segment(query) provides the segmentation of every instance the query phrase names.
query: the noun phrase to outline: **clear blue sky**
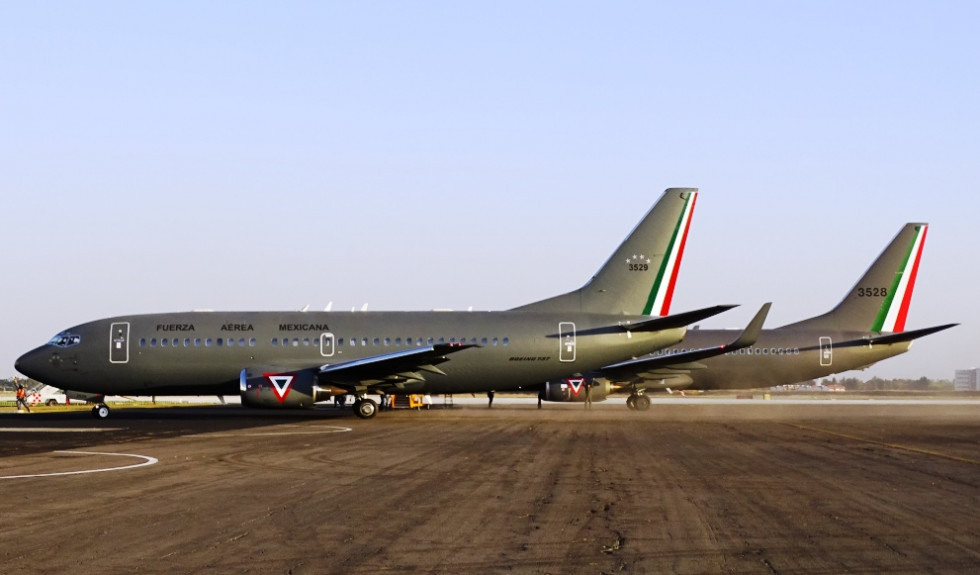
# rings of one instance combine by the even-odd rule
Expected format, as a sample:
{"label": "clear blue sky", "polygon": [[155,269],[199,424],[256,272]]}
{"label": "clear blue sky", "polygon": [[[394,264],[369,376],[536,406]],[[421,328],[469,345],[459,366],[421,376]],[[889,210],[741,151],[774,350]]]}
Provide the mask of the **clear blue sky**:
{"label": "clear blue sky", "polygon": [[980,178],[980,4],[972,2],[174,2],[92,2],[5,3],[0,6],[0,214],[4,216],[3,295],[0,311],[0,376],[12,375],[14,358],[69,326],[105,316],[205,308],[281,310],[360,307],[366,301],[372,309],[504,309],[579,287],[599,267],[665,187],[694,186],[702,189],[673,307],[676,312],[719,303],[744,304],[703,327],[741,327],[763,301],[774,301],[769,327],[819,314],[835,305],[905,221],[928,221],[931,226],[908,325],[909,329],[960,321],[961,327],[919,340],[911,352],[873,367],[859,376],[952,378],[954,368],[978,366],[978,182]]}

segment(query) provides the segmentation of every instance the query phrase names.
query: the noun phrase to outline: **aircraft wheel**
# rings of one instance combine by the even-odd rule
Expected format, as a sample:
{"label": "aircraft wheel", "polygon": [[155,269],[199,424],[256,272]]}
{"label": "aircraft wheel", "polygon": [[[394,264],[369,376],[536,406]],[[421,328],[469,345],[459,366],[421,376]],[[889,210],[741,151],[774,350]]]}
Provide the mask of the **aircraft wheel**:
{"label": "aircraft wheel", "polygon": [[378,406],[376,402],[366,398],[355,402],[354,407],[355,414],[362,419],[368,419],[372,418],[377,414]]}
{"label": "aircraft wheel", "polygon": [[635,410],[636,408],[636,400],[638,396],[634,395],[630,395],[626,400],[626,404],[627,408],[631,410]]}
{"label": "aircraft wheel", "polygon": [[105,419],[109,417],[110,411],[108,405],[101,404],[93,407],[92,412],[93,417],[100,419]]}
{"label": "aircraft wheel", "polygon": [[647,396],[643,395],[638,395],[634,402],[636,410],[641,411],[646,411],[650,408],[651,402]]}
{"label": "aircraft wheel", "polygon": [[58,405],[58,404],[57,400],[53,399],[48,399],[45,404],[50,407]]}

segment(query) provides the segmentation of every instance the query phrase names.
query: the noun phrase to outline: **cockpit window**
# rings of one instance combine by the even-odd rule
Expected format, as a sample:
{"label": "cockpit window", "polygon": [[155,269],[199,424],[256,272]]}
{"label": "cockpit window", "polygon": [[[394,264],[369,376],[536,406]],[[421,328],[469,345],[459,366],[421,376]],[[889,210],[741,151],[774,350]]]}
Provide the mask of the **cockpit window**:
{"label": "cockpit window", "polygon": [[49,345],[65,348],[79,344],[81,340],[81,336],[67,332],[62,332],[53,337],[49,342]]}

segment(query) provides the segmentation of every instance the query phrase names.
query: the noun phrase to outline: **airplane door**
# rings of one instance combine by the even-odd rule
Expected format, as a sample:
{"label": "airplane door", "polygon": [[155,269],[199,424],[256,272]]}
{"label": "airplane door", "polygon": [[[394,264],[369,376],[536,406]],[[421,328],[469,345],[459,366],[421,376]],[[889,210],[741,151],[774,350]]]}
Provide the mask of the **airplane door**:
{"label": "airplane door", "polygon": [[112,323],[110,329],[110,353],[109,357],[110,363],[128,363],[130,323],[126,322]]}
{"label": "airplane door", "polygon": [[335,341],[333,333],[322,333],[320,339],[320,352],[323,357],[332,357],[335,352]]}
{"label": "airplane door", "polygon": [[559,322],[559,333],[560,347],[559,358],[561,362],[574,362],[576,358],[576,337],[575,324],[571,322]]}
{"label": "airplane door", "polygon": [[832,339],[829,337],[819,337],[820,359],[820,366],[832,366]]}

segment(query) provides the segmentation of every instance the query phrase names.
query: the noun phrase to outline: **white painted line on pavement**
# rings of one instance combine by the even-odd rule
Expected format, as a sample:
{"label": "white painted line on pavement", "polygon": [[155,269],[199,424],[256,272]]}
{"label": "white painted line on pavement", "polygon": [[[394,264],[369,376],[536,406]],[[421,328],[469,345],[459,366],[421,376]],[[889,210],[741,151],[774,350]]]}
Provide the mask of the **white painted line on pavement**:
{"label": "white painted line on pavement", "polygon": [[152,457],[134,454],[96,452],[73,451],[56,451],[53,453],[59,453],[75,455],[99,455],[136,458],[145,460],[141,463],[117,467],[92,469],[50,473],[20,475],[4,476],[0,476],[0,480],[7,479],[34,478],[73,475],[117,471],[142,467],[156,464],[158,460]]}

